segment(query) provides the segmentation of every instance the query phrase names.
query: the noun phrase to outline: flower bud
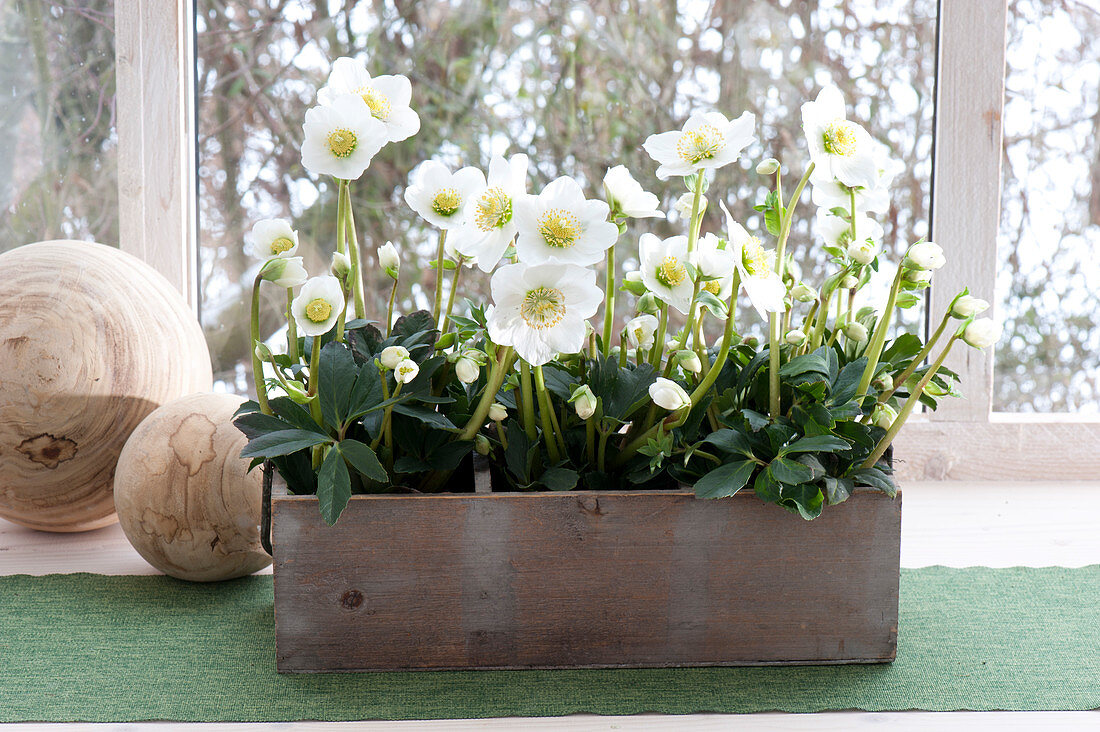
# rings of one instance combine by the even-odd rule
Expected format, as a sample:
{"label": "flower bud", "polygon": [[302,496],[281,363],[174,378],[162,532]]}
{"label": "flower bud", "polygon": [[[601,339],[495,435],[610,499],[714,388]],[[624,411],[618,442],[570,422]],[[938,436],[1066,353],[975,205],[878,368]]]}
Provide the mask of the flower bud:
{"label": "flower bud", "polygon": [[988,318],[982,318],[971,322],[967,324],[961,335],[962,340],[974,348],[983,349],[994,344],[1000,340],[1003,330],[1002,325]]}
{"label": "flower bud", "polygon": [[675,412],[691,405],[690,397],[680,385],[673,381],[659,376],[648,390],[651,398],[656,405],[667,410]]}
{"label": "flower bud", "polygon": [[379,266],[394,280],[398,279],[400,268],[400,260],[396,249],[392,242],[388,242],[379,248],[377,254]]}
{"label": "flower bud", "polygon": [[463,383],[468,384],[476,382],[479,376],[480,368],[478,364],[472,359],[465,356],[460,356],[455,363],[455,372],[459,381]]}
{"label": "flower bud", "polygon": [[342,281],[346,280],[351,270],[351,263],[348,255],[340,252],[333,252],[330,268],[330,273]]}
{"label": "flower bud", "polygon": [[262,362],[270,362],[272,359],[272,354],[269,348],[263,343],[259,341],[255,341],[254,354],[257,359]]}
{"label": "flower bud", "polygon": [[812,302],[818,298],[818,294],[815,289],[805,283],[799,282],[791,290],[791,296],[796,300],[800,302]]}
{"label": "flower bud", "polygon": [[855,276],[850,274],[843,277],[840,282],[840,288],[850,290],[856,288],[859,283],[859,279]]}
{"label": "flower bud", "polygon": [[488,438],[481,434],[477,434],[475,438],[475,449],[477,453],[483,456],[487,456],[492,448]]}
{"label": "flower bud", "polygon": [[798,347],[803,345],[807,340],[807,335],[802,330],[796,329],[792,329],[785,334],[784,338],[784,342],[792,346]]}
{"label": "flower bud", "polygon": [[507,410],[503,405],[498,402],[494,402],[490,407],[488,412],[488,416],[491,421],[500,422],[507,418]]}
{"label": "flower bud", "polygon": [[872,413],[871,420],[873,425],[887,430],[892,426],[898,415],[895,409],[886,403],[881,403],[876,405]]}
{"label": "flower bud", "polygon": [[396,368],[398,364],[409,358],[409,351],[401,346],[390,346],[382,350],[380,357],[383,367],[390,369]]}
{"label": "flower bud", "polygon": [[969,295],[962,295],[955,300],[951,307],[951,316],[960,319],[967,319],[983,312],[988,309],[990,304],[985,300],[973,297]]}
{"label": "flower bud", "polygon": [[636,307],[638,312],[645,314],[654,315],[660,311],[659,302],[655,295],[651,292],[647,292],[640,298]]}
{"label": "flower bud", "polygon": [[883,372],[882,374],[875,378],[872,383],[875,388],[876,389],[881,392],[885,392],[893,389],[894,383],[892,375],[887,372]]}
{"label": "flower bud", "polygon": [[289,398],[296,403],[302,405],[307,404],[315,398],[309,395],[305,385],[299,381],[291,380],[283,384]]}
{"label": "flower bud", "polygon": [[596,397],[588,385],[581,385],[574,390],[570,399],[573,404],[579,418],[586,421],[594,415],[598,404]]}
{"label": "flower bud", "polygon": [[407,358],[398,363],[394,369],[394,376],[396,381],[400,384],[405,384],[415,379],[419,372],[419,367],[417,363],[411,359]]}
{"label": "flower bud", "polygon": [[658,326],[658,321],[653,315],[643,314],[632,319],[625,324],[625,330],[627,341],[631,347],[647,349],[652,347],[655,333]]}
{"label": "flower bud", "polygon": [[866,240],[862,241],[854,241],[848,244],[846,251],[848,256],[854,261],[860,264],[869,264],[874,260],[877,253],[877,247],[869,241]]}
{"label": "flower bud", "polygon": [[303,265],[303,258],[299,256],[293,257],[278,257],[268,260],[260,270],[260,278],[285,288],[295,287],[304,284],[309,277]]}
{"label": "flower bud", "polygon": [[911,269],[904,272],[902,279],[905,284],[910,287],[919,289],[928,285],[932,277],[932,270]]}
{"label": "flower bud", "polygon": [[756,349],[759,345],[759,339],[754,336],[748,336],[742,340],[741,344],[746,346],[751,349]]}
{"label": "flower bud", "polygon": [[622,289],[637,296],[642,296],[646,294],[647,290],[642,280],[642,276],[640,271],[634,270],[625,274]]}
{"label": "flower bud", "polygon": [[697,374],[702,370],[702,365],[698,354],[691,350],[684,349],[677,352],[676,358],[680,366],[684,371]]}
{"label": "flower bud", "polygon": [[767,158],[756,165],[755,172],[760,175],[771,175],[778,171],[779,167],[779,161],[774,158]]}
{"label": "flower bud", "polygon": [[911,268],[923,270],[935,270],[941,268],[946,262],[942,248],[938,245],[929,241],[924,241],[911,246],[905,256],[903,264]]}
{"label": "flower bud", "polygon": [[851,321],[842,327],[843,334],[849,339],[855,342],[860,343],[867,341],[868,337],[868,330],[863,324],[857,321]]}
{"label": "flower bud", "polygon": [[[694,192],[688,192],[681,195],[677,200],[673,208],[682,218],[687,219],[691,217],[694,200]],[[707,200],[705,196],[700,196],[699,210],[697,215],[702,215],[705,211],[707,207]]]}

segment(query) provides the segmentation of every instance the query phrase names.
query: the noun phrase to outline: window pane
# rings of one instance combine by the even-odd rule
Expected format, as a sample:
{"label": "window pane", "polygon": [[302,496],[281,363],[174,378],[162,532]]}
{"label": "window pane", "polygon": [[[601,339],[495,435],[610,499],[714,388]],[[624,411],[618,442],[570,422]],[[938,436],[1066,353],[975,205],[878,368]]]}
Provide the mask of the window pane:
{"label": "window pane", "polygon": [[[776,156],[790,168],[785,184],[788,195],[809,159],[801,132],[800,106],[831,81],[842,88],[854,115],[903,163],[889,212],[882,217],[889,263],[903,246],[927,233],[936,0],[850,0],[815,3],[772,1],[652,3],[617,3],[468,2],[457,8],[446,2],[355,4],[350,11],[311,1],[272,11],[266,3],[199,0],[200,175],[203,255],[204,324],[214,353],[216,374],[231,388],[244,389],[248,292],[255,265],[242,250],[243,237],[255,219],[290,215],[301,233],[308,270],[324,272],[334,245],[335,191],[328,181],[308,178],[299,161],[302,117],[334,58],[348,54],[368,59],[371,73],[409,75],[423,128],[411,140],[386,147],[354,188],[360,238],[367,253],[390,239],[403,251],[403,306],[428,305],[434,278],[425,265],[433,256],[437,235],[405,205],[402,196],[411,169],[432,156],[453,167],[470,164],[485,168],[492,153],[525,152],[532,158],[532,192],[560,174],[578,177],[591,197],[602,196],[601,181],[607,167],[622,163],[669,208],[683,191],[681,180],[657,181],[654,163],[640,148],[648,134],[679,128],[693,109],[715,110],[734,117],[747,110],[756,113],[758,141],[747,149],[740,163],[720,169],[712,184],[704,231],[725,232],[719,199],[755,234],[764,227],[753,207],[767,192],[753,168],[762,157]],[[814,210],[807,192],[789,245],[809,282],[821,283],[826,259],[809,226]],[[644,220],[619,244],[620,267],[636,268],[632,244],[644,229],[665,236],[684,232],[683,221]],[[389,288],[384,273],[367,268],[368,310],[383,313]],[[463,294],[476,300],[488,298],[488,277],[476,272],[464,278]],[[275,295],[266,304],[263,333],[270,335],[281,321]],[[920,307],[905,312],[907,327],[923,319]],[[620,298],[620,317],[628,317],[631,298]],[[757,320],[746,304],[744,322]]]}
{"label": "window pane", "polygon": [[1080,1],[1015,0],[1010,4],[1004,117],[1005,157],[997,287],[998,306],[1005,323],[1005,334],[996,351],[994,409],[1013,412],[1100,412],[1100,307],[1096,296],[1100,280],[1100,120],[1100,3]]}
{"label": "window pane", "polygon": [[115,69],[113,3],[85,0],[63,4],[21,0],[0,4],[0,133],[0,251],[40,240],[56,238],[87,239],[117,247],[118,236],[117,147],[114,115]]}

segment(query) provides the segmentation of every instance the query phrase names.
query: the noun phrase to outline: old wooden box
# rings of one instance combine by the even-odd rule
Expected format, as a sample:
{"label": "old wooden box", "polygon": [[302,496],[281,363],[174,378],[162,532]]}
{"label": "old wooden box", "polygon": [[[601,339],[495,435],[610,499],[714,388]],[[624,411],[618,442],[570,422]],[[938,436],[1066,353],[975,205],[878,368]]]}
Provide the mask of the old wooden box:
{"label": "old wooden box", "polygon": [[901,500],[864,490],[810,522],[760,501],[747,490],[725,500],[698,500],[690,492],[588,492],[354,496],[335,528],[321,522],[316,497],[289,495],[277,485],[272,501],[277,669],[282,672],[444,669],[624,667],[865,663],[890,661],[896,656]]}

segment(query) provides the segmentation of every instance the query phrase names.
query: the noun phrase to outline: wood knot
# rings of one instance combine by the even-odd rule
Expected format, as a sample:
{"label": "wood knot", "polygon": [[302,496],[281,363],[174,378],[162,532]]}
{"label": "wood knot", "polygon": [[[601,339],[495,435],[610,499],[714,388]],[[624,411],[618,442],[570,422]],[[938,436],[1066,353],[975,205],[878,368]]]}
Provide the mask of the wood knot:
{"label": "wood knot", "polygon": [[340,602],[343,608],[347,610],[356,610],[362,605],[364,598],[363,594],[357,590],[348,590],[342,595]]}
{"label": "wood knot", "polygon": [[56,437],[47,433],[43,433],[22,441],[15,449],[32,461],[40,464],[49,469],[54,469],[62,462],[72,459],[77,454],[77,443],[64,437]]}
{"label": "wood knot", "polygon": [[591,515],[598,516],[602,516],[603,513],[600,507],[598,497],[590,496],[578,500],[579,507],[585,512]]}

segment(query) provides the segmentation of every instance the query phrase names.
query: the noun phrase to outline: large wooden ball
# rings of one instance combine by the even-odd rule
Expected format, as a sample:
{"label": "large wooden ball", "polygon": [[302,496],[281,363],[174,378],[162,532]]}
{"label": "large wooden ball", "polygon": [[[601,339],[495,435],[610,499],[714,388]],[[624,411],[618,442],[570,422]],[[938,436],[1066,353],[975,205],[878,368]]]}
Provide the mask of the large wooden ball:
{"label": "large wooden ball", "polygon": [[193,581],[216,581],[248,575],[270,564],[272,558],[260,547],[259,530],[262,486],[260,470],[248,473],[248,461],[238,456],[248,440],[231,422],[232,416],[243,400],[233,395],[208,393],[189,395],[158,408],[145,419],[131,435],[120,456],[115,474],[114,496],[121,527],[136,550],[153,566],[172,577]]}
{"label": "large wooden ball", "polygon": [[101,244],[58,240],[28,245],[0,254],[0,517],[35,529],[66,532],[94,529],[114,523],[113,475],[118,456],[133,429],[158,406],[189,392],[208,391],[212,385],[210,357],[200,326],[183,299],[163,276],[135,257]]}

